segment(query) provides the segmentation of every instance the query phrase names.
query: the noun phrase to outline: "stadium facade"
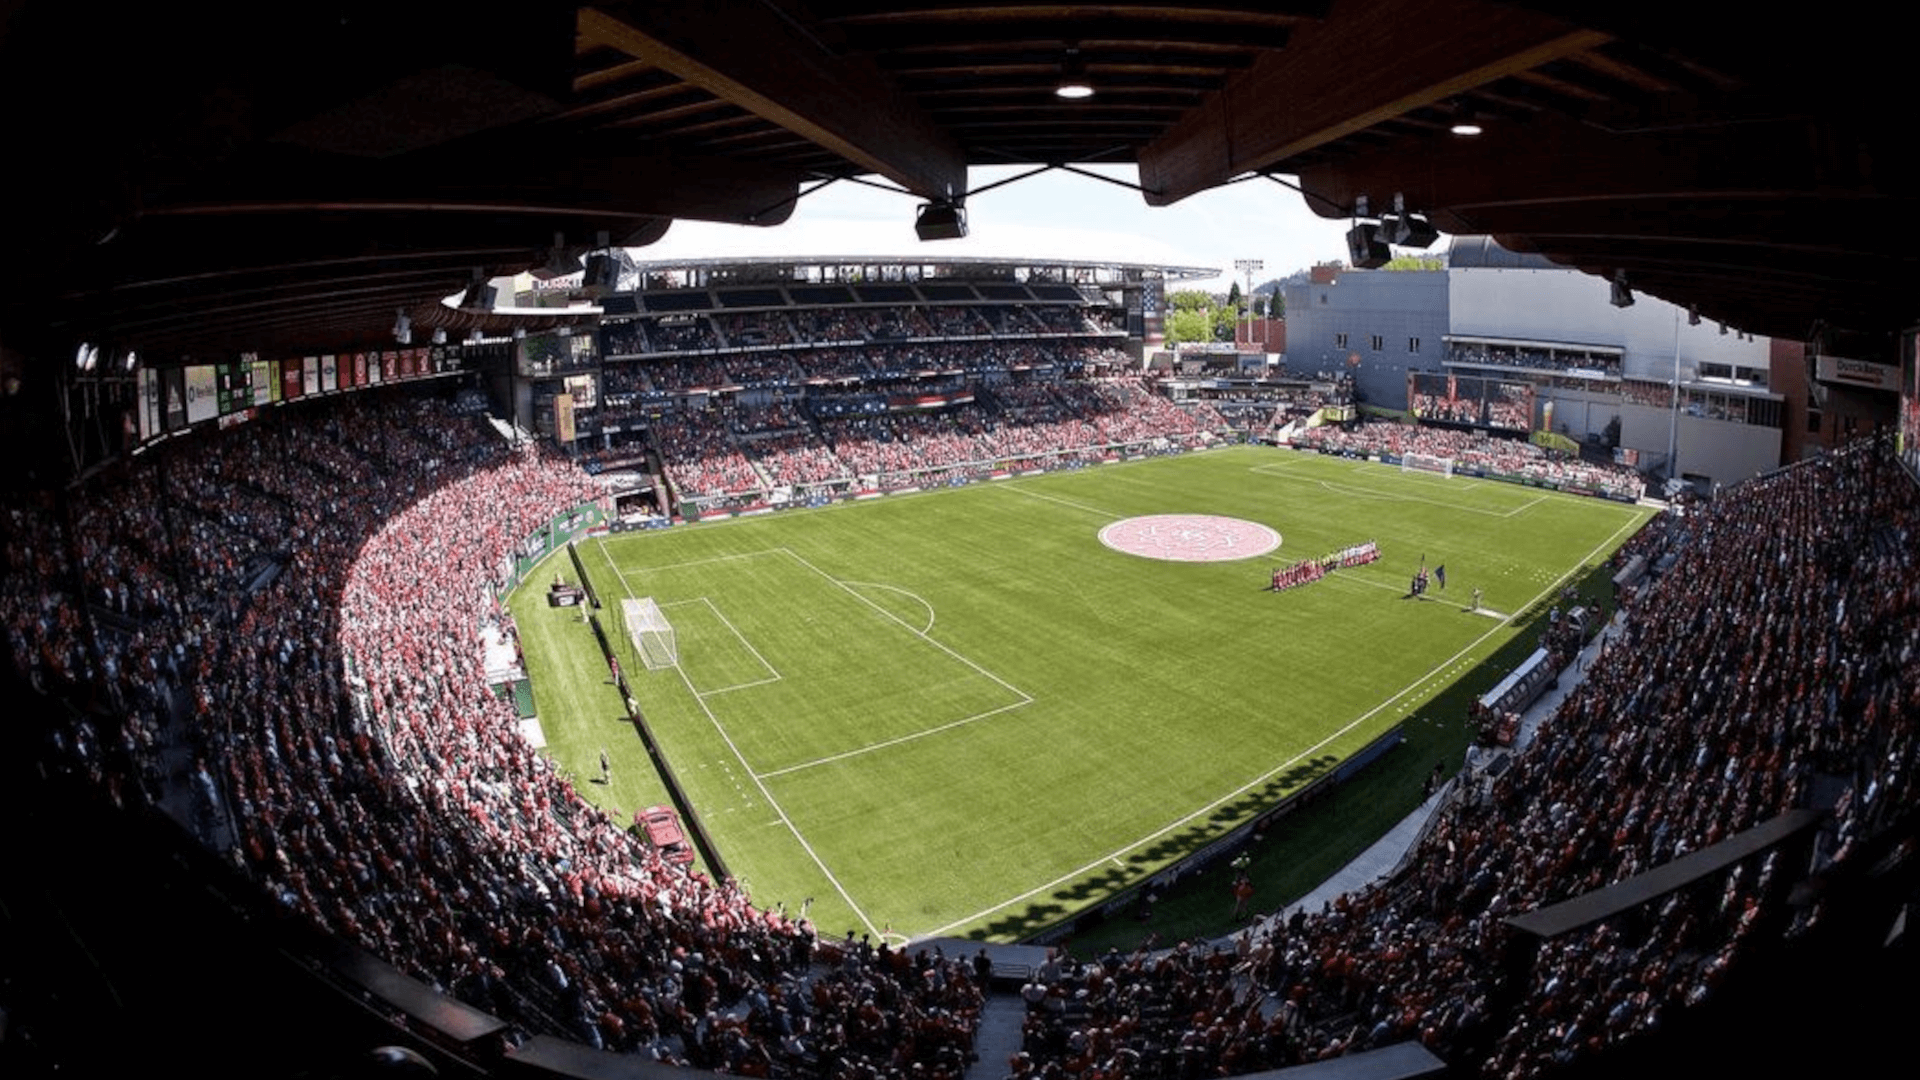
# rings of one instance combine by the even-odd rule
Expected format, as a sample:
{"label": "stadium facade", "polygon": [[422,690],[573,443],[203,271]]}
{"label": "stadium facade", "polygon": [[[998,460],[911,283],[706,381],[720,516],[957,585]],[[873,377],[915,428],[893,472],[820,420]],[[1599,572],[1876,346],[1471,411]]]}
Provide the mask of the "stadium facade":
{"label": "stadium facade", "polygon": [[1406,409],[1409,373],[1496,376],[1535,387],[1533,427],[1618,451],[1617,459],[1655,476],[1674,475],[1722,485],[1750,478],[1892,419],[1895,398],[1890,387],[1878,393],[1834,380],[1800,342],[1779,342],[1699,319],[1685,308],[1648,296],[1618,307],[1606,282],[1535,256],[1506,250],[1487,237],[1454,237],[1445,269],[1399,271],[1317,266],[1306,281],[1286,286],[1289,365],[1351,371],[1360,401],[1390,409]]}

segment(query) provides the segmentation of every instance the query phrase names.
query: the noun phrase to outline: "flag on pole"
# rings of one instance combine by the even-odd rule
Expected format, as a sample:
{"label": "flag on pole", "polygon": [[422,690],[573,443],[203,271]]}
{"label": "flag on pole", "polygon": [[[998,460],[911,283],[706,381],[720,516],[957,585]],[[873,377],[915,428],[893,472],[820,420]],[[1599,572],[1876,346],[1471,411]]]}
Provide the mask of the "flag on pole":
{"label": "flag on pole", "polygon": [[1435,569],[1434,574],[1434,578],[1443,590],[1446,586],[1446,581],[1444,568],[1444,564],[1438,564]]}

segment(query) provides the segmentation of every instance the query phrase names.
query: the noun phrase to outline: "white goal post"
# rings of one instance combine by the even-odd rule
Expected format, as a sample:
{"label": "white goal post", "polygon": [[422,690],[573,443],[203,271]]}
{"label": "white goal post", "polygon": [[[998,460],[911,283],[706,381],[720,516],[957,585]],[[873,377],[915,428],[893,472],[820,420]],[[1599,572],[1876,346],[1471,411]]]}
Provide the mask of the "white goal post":
{"label": "white goal post", "polygon": [[1403,472],[1421,471],[1435,473],[1448,477],[1453,477],[1455,461],[1449,457],[1441,457],[1408,452],[1402,456],[1401,465]]}
{"label": "white goal post", "polygon": [[674,630],[655,601],[649,597],[640,599],[626,598],[622,600],[622,617],[632,644],[647,669],[658,670],[675,666],[677,662],[677,644]]}

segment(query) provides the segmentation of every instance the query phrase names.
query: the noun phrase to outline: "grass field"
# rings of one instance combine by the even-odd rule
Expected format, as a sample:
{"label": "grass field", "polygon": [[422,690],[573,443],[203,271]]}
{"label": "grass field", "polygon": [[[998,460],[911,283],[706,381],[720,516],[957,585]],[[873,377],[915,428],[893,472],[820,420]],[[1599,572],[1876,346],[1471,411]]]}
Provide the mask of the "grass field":
{"label": "grass field", "polygon": [[[1480,587],[1485,609],[1514,616],[1538,612],[1562,584],[1601,561],[1645,519],[1642,509],[1493,482],[1440,477],[1262,447],[1242,447],[647,533],[582,544],[581,556],[609,608],[624,596],[653,596],[676,627],[680,666],[651,673],[623,654],[638,700],[694,807],[756,902],[795,909],[808,899],[821,930],[1023,937],[1157,870],[1300,787],[1421,707],[1517,634],[1524,620],[1466,611],[1468,593]],[[599,747],[615,752],[614,782],[580,787],[623,814],[665,797],[585,627],[525,589],[514,605],[552,755],[580,778],[597,777]],[[1266,524],[1282,534],[1282,548],[1257,560],[1163,563],[1105,549],[1095,535],[1112,520],[1152,513],[1222,514]],[[1279,595],[1264,589],[1270,568],[1376,538],[1383,560]],[[1411,601],[1405,587],[1421,560],[1446,566],[1449,588]]]}

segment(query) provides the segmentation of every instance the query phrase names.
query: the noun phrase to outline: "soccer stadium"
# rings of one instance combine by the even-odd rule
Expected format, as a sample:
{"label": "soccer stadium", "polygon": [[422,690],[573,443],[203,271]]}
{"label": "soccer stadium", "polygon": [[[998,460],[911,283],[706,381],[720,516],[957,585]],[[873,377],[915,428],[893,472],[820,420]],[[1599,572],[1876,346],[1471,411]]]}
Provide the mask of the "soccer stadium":
{"label": "soccer stadium", "polygon": [[[1795,30],[1681,29],[1653,4],[1335,3],[487,5],[431,14],[363,4],[127,11],[27,1],[0,23],[22,173],[0,335],[8,867],[0,882],[0,1067],[8,1075],[760,1077],[800,1080],[1198,1080],[1205,1077],[1532,1077],[1897,1068],[1899,1022],[1912,1014],[1920,650],[1920,276],[1887,227],[1914,203],[1892,168],[1901,122],[1859,114],[1899,68],[1885,37],[1832,14]],[[1175,348],[1172,310],[1225,268],[1036,251],[1009,258],[940,249],[991,215],[990,189],[1049,172],[1132,188],[1151,209],[1242,182],[1350,224],[1345,251],[1288,253],[1313,265],[1202,348]],[[830,183],[906,195],[901,253],[688,257],[651,254],[676,219],[768,229]]]}

